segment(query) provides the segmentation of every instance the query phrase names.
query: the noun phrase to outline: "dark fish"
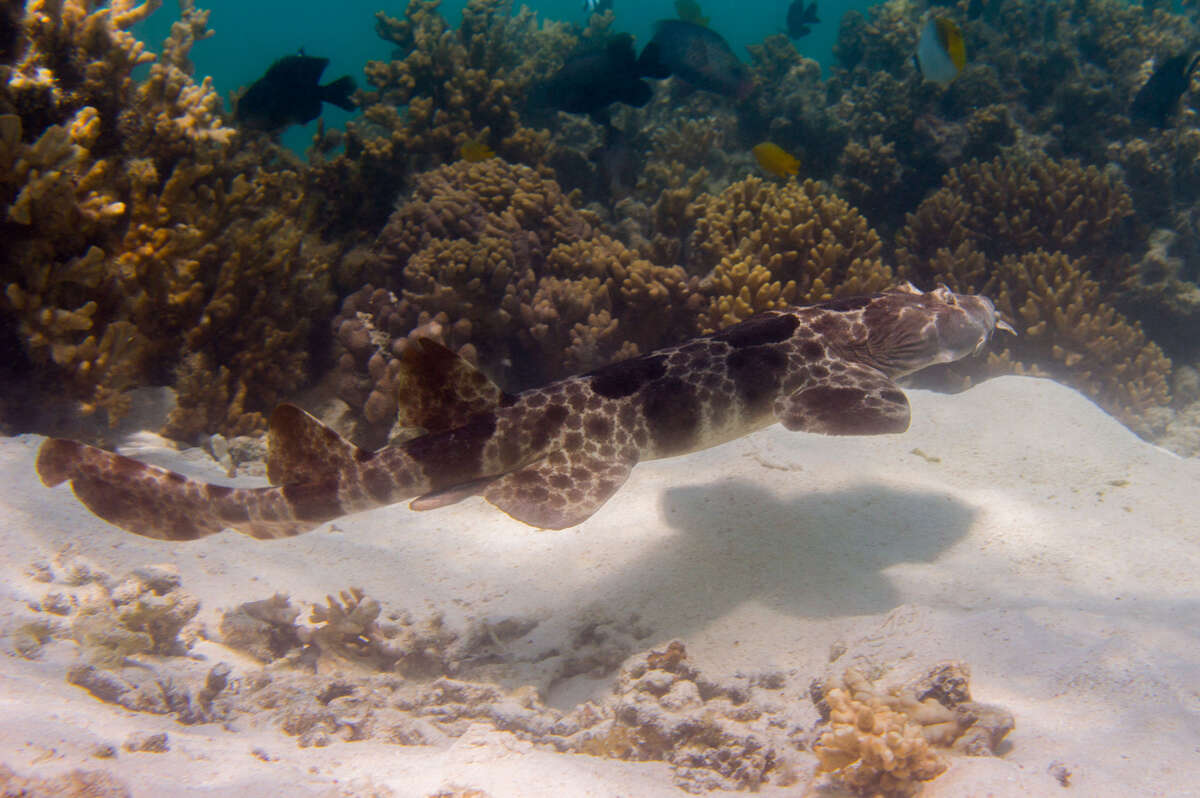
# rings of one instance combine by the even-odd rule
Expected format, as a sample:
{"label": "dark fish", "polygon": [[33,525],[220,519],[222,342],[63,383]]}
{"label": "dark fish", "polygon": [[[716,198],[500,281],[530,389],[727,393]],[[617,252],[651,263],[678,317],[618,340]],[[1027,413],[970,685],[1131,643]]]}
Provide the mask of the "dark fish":
{"label": "dark fish", "polygon": [[817,6],[815,0],[806,7],[803,0],[792,0],[787,13],[787,28],[788,36],[793,39],[798,39],[811,33],[811,25],[821,23],[817,16]]}
{"label": "dark fish", "polygon": [[1130,109],[1130,117],[1160,128],[1168,126],[1182,95],[1189,90],[1192,74],[1200,60],[1200,53],[1194,56],[1185,52],[1165,60],[1152,74],[1135,96]]}
{"label": "dark fish", "polygon": [[301,53],[276,60],[263,76],[249,87],[236,103],[235,118],[246,127],[266,131],[272,131],[294,124],[304,124],[320,116],[323,102],[329,102],[348,111],[357,108],[350,96],[356,87],[352,77],[344,76],[324,86],[319,85],[320,76],[330,61],[326,58],[308,56]]}
{"label": "dark fish", "polygon": [[640,77],[631,34],[620,34],[609,39],[605,47],[572,55],[549,80],[533,89],[529,104],[534,108],[549,108],[575,113],[595,114],[613,103],[619,102],[636,107],[645,106],[652,94],[651,87]]}
{"label": "dark fish", "polygon": [[638,60],[639,69],[646,77],[665,78],[672,74],[699,88],[743,100],[753,91],[753,83],[744,64],[740,62],[724,38],[710,28],[681,20],[663,20],[656,23],[654,36],[643,50]]}

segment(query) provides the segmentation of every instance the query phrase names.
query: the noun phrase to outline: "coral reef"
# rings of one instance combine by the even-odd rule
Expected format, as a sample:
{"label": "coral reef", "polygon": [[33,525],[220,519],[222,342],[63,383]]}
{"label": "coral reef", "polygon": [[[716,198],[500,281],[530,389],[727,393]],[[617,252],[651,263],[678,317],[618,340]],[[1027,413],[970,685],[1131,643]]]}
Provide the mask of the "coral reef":
{"label": "coral reef", "polygon": [[[312,318],[329,309],[332,250],[305,231],[311,206],[293,172],[262,168],[271,152],[242,147],[234,131],[221,125],[221,102],[208,81],[192,82],[189,48],[208,35],[207,14],[186,1],[161,54],[154,56],[128,30],[159,5],[125,0],[106,6],[82,0],[51,4],[30,0],[21,26],[19,62],[0,66],[0,113],[6,114],[0,156],[0,219],[6,241],[0,262],[5,278],[1,308],[45,382],[54,374],[88,410],[102,409],[114,420],[128,408],[128,389],[171,379],[174,368],[181,401],[169,429],[181,438],[219,429],[235,433],[261,428],[263,411],[305,381]],[[149,64],[148,77],[135,80],[134,68]],[[49,394],[62,392],[62,385],[49,385]]]}
{"label": "coral reef", "polygon": [[703,324],[706,330],[718,329],[765,310],[881,290],[893,284],[891,271],[880,258],[883,243],[862,217],[843,200],[822,191],[814,181],[776,185],[751,177],[730,186],[718,196],[706,195],[698,199],[692,211],[697,220],[690,241],[691,262],[695,267],[712,269],[701,287],[709,297],[709,307]]}
{"label": "coral reef", "polygon": [[338,394],[353,407],[363,409],[369,423],[392,425],[399,357],[410,333],[435,338],[475,362],[506,390],[522,389],[660,346],[693,333],[700,299],[681,267],[658,267],[595,228],[593,216],[574,209],[555,182],[540,177],[533,169],[495,159],[478,163],[458,162],[420,175],[411,197],[397,210],[361,267],[371,284],[349,297],[334,322],[338,362],[335,378]]}
{"label": "coral reef", "polygon": [[[438,11],[440,0],[414,0],[407,5],[403,20],[377,13],[377,34],[397,47],[391,61],[369,61],[364,72],[371,87],[358,95],[364,118],[314,146],[311,179],[330,199],[327,222],[343,233],[352,228],[377,229],[391,210],[392,202],[411,174],[458,160],[460,146],[470,139],[486,143],[501,159],[531,165],[544,164],[553,155],[548,132],[525,125],[519,114],[528,87],[538,78],[552,73],[578,41],[562,22],[539,25],[535,14],[526,8],[512,16],[510,0],[470,0],[463,10],[459,29],[452,29]],[[345,152],[328,159],[320,153],[342,146]]]}
{"label": "coral reef", "polygon": [[1119,289],[1129,282],[1131,272],[1123,246],[1123,221],[1131,212],[1131,202],[1120,184],[1073,160],[1021,162],[1002,158],[984,165],[975,161],[947,174],[942,187],[924,202],[897,237],[897,255],[902,274],[925,286],[944,282],[954,290],[983,294],[991,298],[1003,316],[1015,322],[1021,334],[1014,339],[1000,339],[985,360],[977,359],[931,373],[923,379],[937,379],[950,373],[975,379],[1001,373],[1031,373],[1051,376],[1080,389],[1144,436],[1153,434],[1144,417],[1150,409],[1168,404],[1171,363],[1158,346],[1147,339],[1139,324],[1124,317],[1113,305]]}
{"label": "coral reef", "polygon": [[942,774],[948,766],[936,748],[948,749],[974,756],[992,755],[1014,725],[1011,714],[1001,708],[972,702],[968,688],[969,670],[964,663],[946,661],[906,685],[887,691],[878,690],[856,667],[846,670],[839,685],[815,683],[810,691],[828,727],[811,746],[819,761],[816,775],[830,774],[833,780],[856,794],[894,798],[916,795],[922,784]]}

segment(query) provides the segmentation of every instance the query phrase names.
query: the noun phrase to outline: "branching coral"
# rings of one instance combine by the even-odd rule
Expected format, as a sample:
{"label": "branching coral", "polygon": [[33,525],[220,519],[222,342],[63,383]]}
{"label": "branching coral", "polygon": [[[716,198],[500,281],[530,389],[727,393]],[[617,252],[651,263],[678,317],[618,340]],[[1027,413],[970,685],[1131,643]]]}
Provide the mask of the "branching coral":
{"label": "branching coral", "polygon": [[[180,407],[169,428],[181,438],[219,429],[238,434],[262,426],[260,414],[305,380],[310,323],[333,303],[328,287],[332,253],[307,232],[313,210],[294,172],[264,170],[270,150],[245,148],[220,120],[221,101],[208,82],[193,83],[188,53],[193,43],[209,35],[207,15],[186,1],[160,56],[152,56],[127,30],[158,5],[123,1],[104,7],[89,0],[29,1],[22,27],[22,61],[1,69],[0,111],[9,110],[0,155],[0,200],[6,245],[0,259],[5,276],[3,305],[34,363],[50,365],[88,409],[103,409],[114,419],[127,408],[126,389],[171,378],[171,369],[181,362]],[[133,68],[152,61],[147,78],[135,81]]]}
{"label": "branching coral", "polygon": [[883,243],[858,212],[841,199],[825,193],[812,181],[782,185],[768,184],[757,178],[748,178],[732,185],[718,196],[705,195],[696,202],[696,226],[691,237],[691,257],[698,266],[712,266],[703,288],[710,298],[705,329],[717,329],[764,310],[827,300],[833,297],[869,293],[888,287],[892,283],[891,271],[879,257]]}
{"label": "branching coral", "polygon": [[365,410],[371,423],[386,421],[395,410],[392,361],[403,351],[399,342],[415,329],[463,353],[508,390],[525,388],[660,346],[693,333],[699,301],[691,281],[680,268],[655,266],[611,238],[595,230],[592,217],[575,210],[554,182],[542,179],[534,170],[495,159],[479,163],[459,162],[421,175],[412,196],[395,214],[375,244],[375,256],[364,263],[362,273],[380,289],[366,289],[349,298],[334,326],[340,346],[338,384],[343,399]]}
{"label": "branching coral", "polygon": [[1128,244],[1126,224],[1133,208],[1124,184],[1074,160],[999,158],[987,163],[971,162],[946,174],[941,188],[924,201],[897,237],[896,257],[902,272],[917,282],[928,283],[927,262],[939,249],[957,250],[963,245],[992,259],[1039,249],[1062,252],[1085,261],[1094,279],[1104,280],[1111,288],[1121,285],[1128,276],[1128,259],[1121,254]]}
{"label": "branching coral", "polygon": [[855,793],[882,798],[901,798],[917,794],[921,784],[942,775],[948,765],[935,749],[952,749],[975,756],[991,755],[1013,726],[1012,716],[1004,709],[972,702],[968,687],[969,671],[964,663],[949,662],[940,664],[911,683],[887,692],[876,688],[857,668],[847,669],[840,685],[814,684],[812,694],[828,726],[811,747],[818,758],[817,775],[828,774]]}
{"label": "branching coral", "polygon": [[905,274],[924,286],[943,282],[955,290],[986,295],[994,301],[1002,315],[1016,322],[1022,334],[1014,340],[1002,340],[986,361],[968,361],[948,370],[956,374],[978,377],[1015,371],[1048,374],[1077,387],[1144,435],[1143,412],[1168,402],[1171,364],[1159,347],[1147,340],[1139,325],[1126,319],[1112,305],[1113,289],[1127,281],[1128,261],[1121,251],[1122,220],[1131,213],[1129,197],[1120,184],[1074,161],[1021,163],[1000,159],[987,164],[972,163],[948,174],[942,187],[921,206],[898,237],[897,257]]}
{"label": "branching coral", "polygon": [[328,160],[316,156],[310,179],[326,189],[335,202],[329,209],[330,223],[339,228],[383,222],[409,173],[458,160],[460,145],[469,140],[483,140],[502,158],[531,165],[544,164],[549,157],[549,133],[526,126],[518,114],[527,88],[534,80],[551,74],[576,41],[564,24],[547,23],[539,28],[535,14],[525,8],[512,17],[510,0],[471,0],[464,9],[460,28],[452,29],[438,11],[440,0],[414,0],[407,5],[403,20],[378,13],[377,33],[398,48],[394,60],[369,62],[365,70],[371,89],[360,93],[363,121],[348,124],[345,134],[328,143],[345,145],[345,153]]}
{"label": "branching coral", "polygon": [[963,248],[953,252],[942,249],[928,263],[932,279],[960,290],[982,293],[992,299],[1002,316],[1015,320],[1020,333],[1015,339],[1000,339],[985,360],[971,360],[950,369],[951,373],[976,379],[1003,373],[1027,373],[1050,376],[1079,389],[1140,434],[1148,435],[1145,411],[1169,404],[1171,362],[1157,345],[1147,339],[1140,325],[1125,318],[1105,300],[1106,292],[1088,274],[1086,263],[1059,252],[1049,253],[1039,249],[1019,256],[1009,255],[996,262]]}

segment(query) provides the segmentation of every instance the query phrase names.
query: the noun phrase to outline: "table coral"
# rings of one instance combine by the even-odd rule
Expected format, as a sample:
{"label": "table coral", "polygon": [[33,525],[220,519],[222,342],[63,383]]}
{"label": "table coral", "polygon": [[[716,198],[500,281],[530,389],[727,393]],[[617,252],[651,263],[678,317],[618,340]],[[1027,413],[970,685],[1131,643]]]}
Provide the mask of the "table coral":
{"label": "table coral", "polygon": [[712,267],[702,286],[710,301],[704,324],[706,330],[718,329],[765,310],[828,300],[834,297],[870,293],[892,285],[891,271],[880,258],[882,243],[860,214],[843,200],[823,192],[815,181],[777,185],[752,177],[732,185],[717,196],[707,195],[697,200],[696,224],[690,240],[691,259],[696,268]]}
{"label": "table coral", "polygon": [[[0,206],[7,240],[0,261],[5,277],[0,305],[34,365],[44,365],[42,391],[81,399],[85,411],[103,410],[113,421],[128,408],[127,389],[175,379],[181,402],[168,427],[186,439],[205,431],[246,432],[262,426],[261,414],[306,378],[309,325],[333,302],[328,287],[332,253],[310,234],[313,205],[293,171],[264,168],[279,155],[269,147],[246,147],[222,121],[222,103],[208,80],[194,83],[188,53],[194,43],[210,35],[206,16],[187,0],[158,57],[128,31],[159,3],[28,0],[20,30],[20,61],[0,68],[0,113],[4,113],[4,142],[0,152]],[[149,64],[146,78],[135,79],[134,68]]]}

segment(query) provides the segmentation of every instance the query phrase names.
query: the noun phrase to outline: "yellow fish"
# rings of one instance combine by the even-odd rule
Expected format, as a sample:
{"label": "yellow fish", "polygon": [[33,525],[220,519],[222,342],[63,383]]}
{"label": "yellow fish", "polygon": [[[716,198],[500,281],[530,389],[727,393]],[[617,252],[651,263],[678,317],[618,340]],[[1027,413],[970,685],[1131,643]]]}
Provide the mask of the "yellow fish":
{"label": "yellow fish", "polygon": [[764,142],[755,146],[752,150],[760,167],[771,174],[782,177],[797,175],[800,164],[799,160],[772,142]]}
{"label": "yellow fish", "polygon": [[476,163],[496,156],[494,152],[486,143],[478,139],[469,139],[460,146],[460,154],[463,159],[471,163]]}
{"label": "yellow fish", "polygon": [[928,20],[921,31],[916,52],[916,60],[923,77],[944,87],[948,85],[960,74],[964,67],[966,58],[965,45],[961,31],[953,21],[943,17],[936,17]]}

